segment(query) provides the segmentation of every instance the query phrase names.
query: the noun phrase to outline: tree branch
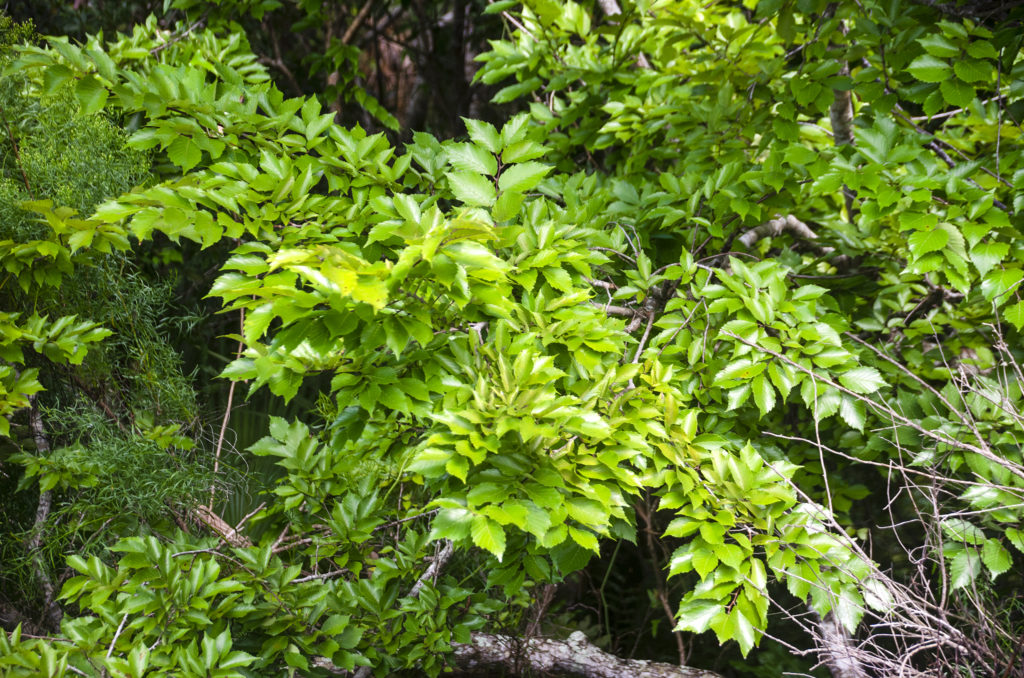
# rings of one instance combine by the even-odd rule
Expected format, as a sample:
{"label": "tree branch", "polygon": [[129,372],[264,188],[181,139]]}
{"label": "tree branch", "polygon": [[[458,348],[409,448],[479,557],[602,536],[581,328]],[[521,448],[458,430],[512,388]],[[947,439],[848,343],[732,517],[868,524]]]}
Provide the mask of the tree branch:
{"label": "tree branch", "polygon": [[[52,491],[46,490],[40,492],[31,537],[27,545],[27,550],[32,560],[41,584],[44,600],[44,622],[53,629],[59,629],[63,614],[62,610],[56,601],[55,588],[41,553],[42,541],[47,519],[52,505]],[[47,454],[51,448],[45,433],[42,419],[35,396],[30,396],[30,408],[29,421],[38,454]]]}
{"label": "tree branch", "polygon": [[705,670],[643,660],[625,659],[606,652],[591,643],[581,631],[575,631],[565,641],[539,638],[524,639],[505,635],[474,633],[469,644],[455,644],[454,660],[458,669],[467,671],[496,670],[516,675],[557,674],[579,676],[586,678],[620,678],[627,675],[633,678],[722,678],[719,674]]}
{"label": "tree branch", "polygon": [[856,650],[853,639],[848,632],[830,611],[816,623],[816,633],[824,660],[831,672],[833,678],[868,678],[855,654]]}

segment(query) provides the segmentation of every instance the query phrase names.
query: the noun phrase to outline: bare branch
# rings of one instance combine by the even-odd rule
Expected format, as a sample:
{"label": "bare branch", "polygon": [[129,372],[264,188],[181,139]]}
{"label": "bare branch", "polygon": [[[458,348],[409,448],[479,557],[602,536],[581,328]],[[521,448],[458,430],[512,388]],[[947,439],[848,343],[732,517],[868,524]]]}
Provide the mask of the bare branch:
{"label": "bare branch", "polygon": [[575,631],[565,641],[537,638],[526,639],[503,635],[473,633],[471,643],[455,645],[454,657],[457,666],[463,670],[478,671],[497,670],[515,675],[558,674],[580,676],[584,678],[620,678],[624,676],[635,678],[722,678],[719,674],[706,670],[642,660],[626,659],[607,653],[591,643],[581,631]]}

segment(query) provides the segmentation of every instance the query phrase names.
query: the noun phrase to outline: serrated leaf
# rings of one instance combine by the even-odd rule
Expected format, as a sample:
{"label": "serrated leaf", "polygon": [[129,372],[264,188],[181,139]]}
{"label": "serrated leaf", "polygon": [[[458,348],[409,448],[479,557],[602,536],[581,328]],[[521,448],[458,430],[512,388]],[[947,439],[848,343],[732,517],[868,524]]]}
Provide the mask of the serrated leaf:
{"label": "serrated leaf", "polygon": [[1000,242],[989,242],[976,244],[970,252],[970,257],[981,276],[985,276],[992,268],[998,264],[1005,258],[1009,251],[1009,244]]}
{"label": "serrated leaf", "polygon": [[907,66],[907,71],[917,79],[923,82],[932,83],[937,83],[945,81],[950,75],[950,68],[948,63],[930,54],[923,54],[917,58]]}
{"label": "serrated leaf", "polygon": [[865,603],[861,596],[855,589],[849,588],[844,588],[833,604],[832,611],[835,616],[849,633],[854,634],[863,616]]}
{"label": "serrated leaf", "polygon": [[1003,318],[1014,326],[1019,331],[1024,329],[1024,299],[1013,305],[1008,306],[1003,309],[1001,313]]}
{"label": "serrated leaf", "polygon": [[191,137],[182,135],[178,137],[168,146],[167,150],[168,158],[184,172],[188,172],[200,162],[202,155],[200,148]]}
{"label": "serrated leaf", "polygon": [[536,187],[551,170],[551,166],[536,162],[526,162],[514,165],[505,168],[498,180],[499,190],[504,191],[526,192]]}
{"label": "serrated leaf", "polygon": [[767,377],[763,373],[756,376],[751,383],[754,400],[762,416],[768,413],[774,408],[776,400],[775,390]]}
{"label": "serrated leaf", "polygon": [[472,540],[475,545],[493,554],[500,561],[503,556],[506,546],[506,536],[503,528],[500,524],[481,515],[475,515],[472,520],[471,533]]}
{"label": "serrated leaf", "polygon": [[523,194],[515,191],[504,191],[498,198],[492,210],[492,215],[496,221],[508,221],[515,217],[518,213],[523,203],[524,198]]}
{"label": "serrated leaf", "polygon": [[681,631],[691,631],[695,633],[702,633],[708,629],[714,619],[720,615],[726,615],[724,604],[718,601],[699,599],[695,599],[681,604],[677,615],[679,620],[674,630]]}
{"label": "serrated leaf", "polygon": [[453,508],[449,509],[441,509],[435,516],[431,524],[431,539],[448,539],[454,541],[458,541],[469,536],[471,527],[476,517],[469,510]]}
{"label": "serrated leaf", "polygon": [[907,211],[899,214],[900,231],[912,229],[917,230],[925,230],[934,228],[938,223],[938,216],[932,213]]}
{"label": "serrated leaf", "polygon": [[108,91],[97,78],[91,75],[87,75],[78,81],[75,88],[75,93],[80,105],[80,110],[83,115],[90,115],[95,113],[102,109],[108,97]]}
{"label": "serrated leaf", "polygon": [[580,546],[588,550],[596,553],[600,553],[599,543],[597,537],[591,532],[573,527],[569,526],[568,531],[571,538]]}
{"label": "serrated leaf", "polygon": [[864,394],[869,394],[879,389],[885,383],[879,372],[875,368],[862,366],[846,371],[838,377],[841,384],[855,393]]}
{"label": "serrated leaf", "polygon": [[730,614],[734,619],[734,638],[738,643],[742,656],[746,657],[749,652],[756,645],[758,637],[758,632],[753,621],[744,613],[740,606],[736,606]]}
{"label": "serrated leaf", "polygon": [[968,548],[957,553],[950,562],[951,588],[955,589],[967,587],[974,581],[981,572],[982,564],[982,560],[976,549],[972,548]]}
{"label": "serrated leaf", "polygon": [[982,40],[978,40],[969,44],[967,48],[967,53],[972,57],[979,59],[994,59],[998,58],[998,53],[994,47],[990,42]]}
{"label": "serrated leaf", "polygon": [[717,567],[719,560],[715,553],[709,549],[701,547],[694,550],[692,557],[692,565],[702,579],[705,578]]}
{"label": "serrated leaf", "polygon": [[547,153],[548,149],[541,144],[530,140],[525,140],[516,142],[506,146],[502,152],[501,158],[505,164],[520,163],[542,157]]}
{"label": "serrated leaf", "polygon": [[843,394],[840,404],[839,413],[842,419],[851,427],[859,431],[863,431],[866,417],[866,407],[862,401]]}
{"label": "serrated leaf", "polygon": [[971,523],[963,519],[957,518],[949,518],[942,521],[941,528],[948,538],[958,543],[962,543],[972,545],[982,545],[985,541],[985,537],[983,531]]}
{"label": "serrated leaf", "polygon": [[940,85],[940,90],[945,101],[950,105],[962,108],[968,106],[974,99],[976,95],[974,87],[956,78],[949,78],[942,81]]}
{"label": "serrated leaf", "polygon": [[966,83],[981,82],[987,81],[991,78],[993,71],[993,67],[989,62],[972,59],[962,59],[956,61],[953,68],[958,78]]}
{"label": "serrated leaf", "polygon": [[945,247],[949,240],[949,233],[943,229],[937,228],[933,230],[923,230],[912,233],[908,239],[908,243],[911,251],[915,256],[919,257],[927,253],[941,250]]}
{"label": "serrated leaf", "polygon": [[497,162],[493,154],[486,149],[474,144],[462,143],[449,145],[446,149],[448,160],[452,167],[456,170],[469,172],[492,176],[497,173]]}
{"label": "serrated leaf", "polygon": [[1005,531],[1005,535],[1010,542],[1016,549],[1022,553],[1024,553],[1024,531],[1016,528],[1007,528]]}
{"label": "serrated leaf", "polygon": [[472,140],[492,153],[498,154],[501,150],[501,136],[492,124],[481,121],[463,118],[463,121],[467,128],[468,134]]}
{"label": "serrated leaf", "polygon": [[955,45],[944,36],[938,33],[933,33],[917,40],[925,50],[929,54],[936,57],[953,57],[960,55],[960,48]]}
{"label": "serrated leaf", "polygon": [[991,573],[993,579],[1010,569],[1012,565],[1012,556],[1002,545],[997,539],[989,539],[986,540],[981,553],[982,560]]}
{"label": "serrated leaf", "polygon": [[451,188],[456,198],[466,205],[487,207],[495,204],[496,192],[491,180],[479,174],[467,172],[447,172],[446,176],[450,183]]}
{"label": "serrated leaf", "polygon": [[885,584],[880,579],[872,578],[865,581],[862,586],[865,602],[869,607],[879,612],[886,613],[890,612],[896,603],[894,597]]}
{"label": "serrated leaf", "polygon": [[72,78],[73,72],[66,66],[58,64],[47,68],[44,74],[44,86],[43,91],[47,96],[54,94],[62,86]]}

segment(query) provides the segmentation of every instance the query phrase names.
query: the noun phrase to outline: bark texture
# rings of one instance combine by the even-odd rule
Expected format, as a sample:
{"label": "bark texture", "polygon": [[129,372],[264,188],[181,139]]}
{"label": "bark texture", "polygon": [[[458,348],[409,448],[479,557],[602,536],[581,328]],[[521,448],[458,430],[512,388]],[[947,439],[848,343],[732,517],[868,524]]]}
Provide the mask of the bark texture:
{"label": "bark texture", "polygon": [[868,678],[867,674],[863,669],[860,661],[857,657],[857,647],[852,637],[833,614],[829,613],[817,623],[817,633],[823,659],[830,670],[833,678]]}
{"label": "bark texture", "polygon": [[[64,612],[56,600],[56,590],[41,549],[48,518],[52,504],[52,494],[50,490],[40,491],[32,534],[26,548],[30,555],[42,588],[44,600],[44,615],[41,621],[43,625],[51,630],[59,629]],[[51,449],[38,406],[33,395],[30,399],[30,409],[29,418],[37,453],[44,457]]]}
{"label": "bark texture", "polygon": [[591,643],[582,632],[576,631],[565,641],[539,638],[523,639],[510,636],[481,633],[473,633],[471,643],[455,646],[454,659],[458,669],[466,671],[500,671],[511,674],[549,674],[587,678],[722,678],[719,674],[706,670],[649,661],[622,658],[606,652]]}

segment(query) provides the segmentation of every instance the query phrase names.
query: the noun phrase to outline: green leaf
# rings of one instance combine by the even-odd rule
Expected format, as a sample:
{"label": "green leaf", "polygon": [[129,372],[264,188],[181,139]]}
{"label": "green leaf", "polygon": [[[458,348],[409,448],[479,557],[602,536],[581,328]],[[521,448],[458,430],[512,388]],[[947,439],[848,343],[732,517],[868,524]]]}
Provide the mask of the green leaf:
{"label": "green leaf", "polygon": [[[735,629],[734,638],[738,644],[742,655],[745,657],[757,643],[758,636],[758,632],[753,620],[748,617],[740,606],[736,606],[729,615],[735,619],[734,628]],[[747,609],[753,610],[747,605]]]}
{"label": "green leaf", "polygon": [[167,150],[168,158],[185,172],[189,171],[199,163],[202,157],[201,151],[197,143],[189,136],[183,135],[178,137],[168,146]]}
{"label": "green leaf", "polygon": [[469,172],[492,176],[497,173],[497,162],[493,154],[487,150],[474,144],[462,143],[449,145],[446,150],[449,163],[456,170]]}
{"label": "green leaf", "polygon": [[569,526],[568,529],[570,537],[580,546],[596,553],[600,553],[599,542],[597,538],[592,532]]}
{"label": "green leaf", "polygon": [[505,164],[520,163],[542,157],[547,153],[548,149],[541,144],[530,140],[516,142],[506,146],[502,152],[501,158]]}
{"label": "green leaf", "polygon": [[970,253],[970,257],[981,276],[985,276],[993,267],[1003,261],[1009,251],[1009,244],[1000,242],[990,242],[986,243],[979,243],[973,247]]}
{"label": "green leaf", "polygon": [[481,121],[463,118],[463,121],[472,140],[492,153],[496,154],[500,152],[502,144],[500,135],[493,125],[489,123]]}
{"label": "green leaf", "polygon": [[922,46],[928,54],[937,57],[954,57],[960,55],[961,49],[939,33],[933,33],[917,40]]}
{"label": "green leaf", "polygon": [[941,528],[948,538],[956,542],[971,545],[982,545],[985,541],[985,537],[983,531],[971,523],[963,519],[957,518],[947,518],[941,522]]}
{"label": "green leaf", "polygon": [[1002,311],[1002,315],[1005,320],[1010,323],[1020,332],[1024,327],[1024,299],[1012,305],[1006,306]]}
{"label": "green leaf", "polygon": [[942,81],[940,85],[940,89],[943,97],[948,104],[961,108],[969,106],[974,99],[976,94],[974,87],[956,78],[949,78]]}
{"label": "green leaf", "polygon": [[949,241],[949,233],[943,229],[937,228],[933,230],[916,231],[909,236],[908,241],[911,251],[915,256],[919,257],[929,252],[942,250]]}
{"label": "green leaf", "polygon": [[997,539],[990,539],[986,540],[982,549],[981,556],[984,563],[991,573],[993,579],[1010,569],[1012,565],[1012,556],[1002,545]]}
{"label": "green leaf", "polygon": [[775,391],[769,379],[763,373],[755,377],[751,383],[755,403],[758,407],[759,411],[762,416],[769,412],[774,408],[776,399],[775,395]]}
{"label": "green leaf", "polygon": [[972,57],[979,59],[994,59],[998,58],[998,53],[995,48],[990,42],[982,40],[977,40],[968,44],[967,53]]}
{"label": "green leaf", "polygon": [[863,599],[856,589],[844,587],[835,601],[834,601],[832,610],[834,615],[842,624],[849,633],[854,634],[863,616],[864,612],[865,603]]}
{"label": "green leaf", "polygon": [[536,162],[527,162],[506,167],[503,171],[498,181],[499,189],[503,191],[510,191],[525,192],[535,188],[546,175],[552,170],[551,166]]}
{"label": "green leaf", "polygon": [[681,603],[677,616],[679,620],[675,628],[678,631],[691,631],[695,633],[702,633],[708,629],[713,621],[717,616],[725,614],[724,604],[718,601],[699,599],[692,599]]}
{"label": "green leaf", "polygon": [[468,510],[450,508],[452,509],[441,509],[434,518],[431,524],[431,539],[448,539],[454,541],[459,541],[470,535],[470,529],[476,517]]}
{"label": "green leaf", "polygon": [[446,175],[450,183],[451,188],[456,198],[466,205],[487,207],[493,205],[496,197],[496,193],[493,183],[487,178],[479,174],[467,172],[448,172]]}
{"label": "green leaf", "polygon": [[957,76],[963,81],[967,83],[980,82],[986,82],[991,79],[993,72],[993,68],[990,62],[973,59],[961,59],[954,62],[954,70]]}
{"label": "green leaf", "polygon": [[864,394],[868,394],[877,390],[885,384],[884,380],[875,368],[862,366],[847,371],[838,376],[841,384],[855,393]]}
{"label": "green leaf", "polygon": [[1024,553],[1024,531],[1016,528],[1006,528],[1005,533],[1006,537],[1015,548],[1022,553]]}
{"label": "green leaf", "polygon": [[108,95],[108,91],[97,78],[91,75],[88,75],[79,80],[75,88],[75,93],[81,107],[81,113],[84,115],[91,115],[101,110],[107,99]]}
{"label": "green leaf", "polygon": [[910,63],[907,69],[914,77],[923,82],[932,83],[937,83],[945,81],[950,75],[950,68],[947,62],[929,54],[925,54],[920,56]]}
{"label": "green leaf", "polygon": [[52,95],[73,77],[73,72],[66,66],[58,64],[47,68],[44,74],[44,86],[43,90],[46,95]]}
{"label": "green leaf", "polygon": [[862,401],[843,394],[840,404],[839,413],[842,419],[851,427],[859,431],[863,431],[866,418],[866,407]]}
{"label": "green leaf", "polygon": [[471,533],[472,540],[475,545],[493,554],[500,561],[503,556],[506,546],[506,536],[503,528],[500,524],[481,515],[475,515],[472,520]]}
{"label": "green leaf", "polygon": [[933,213],[908,211],[899,214],[900,231],[911,229],[918,230],[925,230],[934,228],[938,223],[938,216]]}
{"label": "green leaf", "polygon": [[713,551],[707,548],[698,548],[693,551],[692,563],[694,568],[703,580],[717,567],[719,560]]}
{"label": "green leaf", "polygon": [[492,213],[495,220],[500,222],[513,219],[519,212],[524,200],[523,194],[515,191],[504,191],[498,198],[493,208]]}
{"label": "green leaf", "polygon": [[954,590],[969,586],[978,576],[981,572],[982,564],[982,560],[976,549],[972,548],[968,548],[958,552],[952,559],[950,563],[951,586]]}

